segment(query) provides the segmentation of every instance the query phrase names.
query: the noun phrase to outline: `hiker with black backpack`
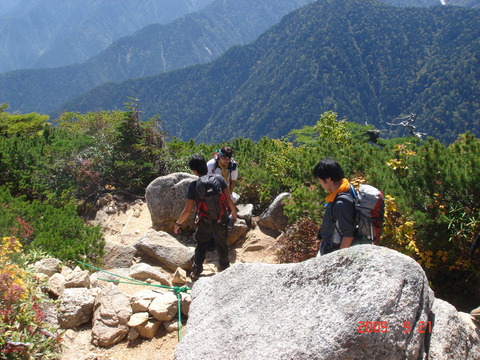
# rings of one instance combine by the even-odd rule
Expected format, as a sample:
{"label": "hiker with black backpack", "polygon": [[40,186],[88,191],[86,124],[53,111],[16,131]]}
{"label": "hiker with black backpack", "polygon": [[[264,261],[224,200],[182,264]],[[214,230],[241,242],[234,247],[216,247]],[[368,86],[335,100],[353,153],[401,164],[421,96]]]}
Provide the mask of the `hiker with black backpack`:
{"label": "hiker with black backpack", "polygon": [[337,162],[329,157],[318,163],[313,170],[314,177],[318,179],[322,188],[328,192],[326,208],[322,224],[318,234],[321,243],[318,256],[326,254],[339,249],[347,248],[353,245],[364,244],[378,244],[383,227],[384,207],[384,200],[383,193],[373,186],[364,184],[360,186],[358,193],[345,177],[343,170]]}
{"label": "hiker with black backpack", "polygon": [[219,175],[208,175],[207,165],[205,159],[200,155],[193,155],[189,161],[189,167],[199,178],[190,184],[187,191],[187,201],[181,214],[174,227],[174,233],[177,234],[182,223],[187,220],[194,207],[195,203],[197,204],[196,227],[194,237],[196,241],[196,245],[192,270],[190,277],[194,281],[198,279],[203,270],[203,263],[206,257],[208,245],[212,238],[212,234],[214,234],[215,244],[219,259],[219,265],[218,270],[222,271],[230,266],[229,255],[229,248],[227,240],[228,234],[228,223],[236,221],[236,210],[233,202],[225,179]]}

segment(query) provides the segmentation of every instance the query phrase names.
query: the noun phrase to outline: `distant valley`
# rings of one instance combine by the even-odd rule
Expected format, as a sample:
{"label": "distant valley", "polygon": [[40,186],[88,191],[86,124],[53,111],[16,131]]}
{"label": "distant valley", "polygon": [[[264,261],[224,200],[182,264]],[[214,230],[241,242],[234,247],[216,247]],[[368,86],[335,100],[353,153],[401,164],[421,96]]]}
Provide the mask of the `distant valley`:
{"label": "distant valley", "polygon": [[41,68],[49,68],[72,64],[80,63],[97,54],[120,38],[131,34],[145,26],[154,23],[164,24],[189,13],[198,11],[214,0],[207,0],[146,0],[2,0],[0,7],[0,73],[10,70]]}

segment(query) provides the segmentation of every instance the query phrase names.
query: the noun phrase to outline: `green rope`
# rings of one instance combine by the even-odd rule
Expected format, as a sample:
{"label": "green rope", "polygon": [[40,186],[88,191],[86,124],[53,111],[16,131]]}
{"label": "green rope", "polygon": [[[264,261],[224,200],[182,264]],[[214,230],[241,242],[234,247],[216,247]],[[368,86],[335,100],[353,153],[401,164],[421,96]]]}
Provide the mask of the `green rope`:
{"label": "green rope", "polygon": [[162,288],[172,290],[177,297],[178,321],[178,338],[180,342],[182,339],[182,332],[181,305],[181,292],[187,292],[192,289],[186,286],[180,287],[176,286],[172,287],[164,285],[151,284],[149,283],[115,274],[80,261],[76,261],[83,265],[119,278],[124,279],[129,281],[119,281],[110,279],[106,279],[98,278],[98,280],[119,283],[135,285],[143,285]]}

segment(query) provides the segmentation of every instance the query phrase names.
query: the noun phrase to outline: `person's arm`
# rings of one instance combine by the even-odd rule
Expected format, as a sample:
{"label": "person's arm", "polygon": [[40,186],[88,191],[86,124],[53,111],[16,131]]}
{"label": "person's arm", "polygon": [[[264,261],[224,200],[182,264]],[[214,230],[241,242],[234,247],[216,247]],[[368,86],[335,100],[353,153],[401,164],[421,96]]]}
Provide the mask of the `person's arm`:
{"label": "person's arm", "polygon": [[236,180],[230,180],[230,186],[229,184],[230,193],[233,193],[236,183]]}
{"label": "person's arm", "polygon": [[340,245],[340,249],[346,248],[350,247],[354,238],[355,237],[343,237]]}
{"label": "person's arm", "polygon": [[230,191],[228,187],[227,187],[223,189],[223,193],[224,193],[226,198],[227,204],[228,205],[231,212],[231,214],[235,221],[237,220],[236,208],[234,203],[233,202]]}
{"label": "person's arm", "polygon": [[174,233],[177,234],[180,228],[180,226],[183,222],[187,220],[195,204],[195,200],[189,199],[188,199],[181,214],[175,224],[174,229]]}

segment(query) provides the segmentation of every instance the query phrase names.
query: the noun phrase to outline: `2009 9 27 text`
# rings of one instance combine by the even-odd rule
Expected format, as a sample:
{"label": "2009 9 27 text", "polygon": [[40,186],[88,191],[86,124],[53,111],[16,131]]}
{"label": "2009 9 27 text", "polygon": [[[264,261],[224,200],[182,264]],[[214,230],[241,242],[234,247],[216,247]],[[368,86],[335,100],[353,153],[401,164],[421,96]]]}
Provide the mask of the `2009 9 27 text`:
{"label": "2009 9 27 text", "polygon": [[[388,321],[373,321],[375,322],[367,321],[359,321],[358,324],[358,333],[387,333],[390,329]],[[432,321],[420,321],[412,326],[410,322],[407,321],[402,323],[403,329],[401,330],[405,333],[410,333],[412,330],[421,333],[432,333]]]}

